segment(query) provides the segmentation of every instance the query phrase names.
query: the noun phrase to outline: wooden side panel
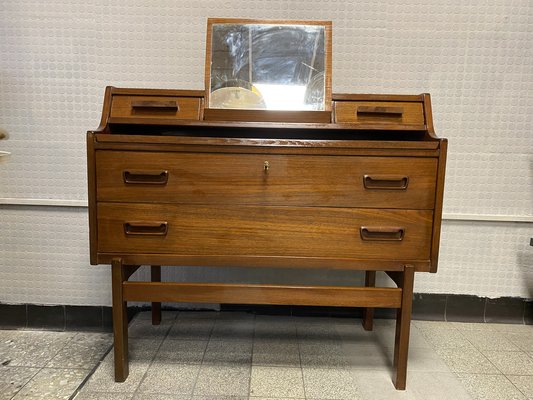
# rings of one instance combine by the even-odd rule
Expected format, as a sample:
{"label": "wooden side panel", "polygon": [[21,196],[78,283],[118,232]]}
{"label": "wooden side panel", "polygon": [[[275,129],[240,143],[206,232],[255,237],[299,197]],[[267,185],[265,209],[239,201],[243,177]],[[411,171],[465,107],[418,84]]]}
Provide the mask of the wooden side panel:
{"label": "wooden side panel", "polygon": [[324,156],[265,154],[237,154],[131,152],[97,151],[97,165],[98,201],[151,202],[199,204],[254,204],[261,205],[390,208],[432,209],[434,205],[437,160],[433,158]]}
{"label": "wooden side panel", "polygon": [[447,152],[447,139],[440,139],[440,154],[438,168],[438,172],[436,184],[435,207],[434,214],[433,231],[431,249],[431,263],[430,272],[436,273],[437,271],[440,243],[441,229],[442,222],[443,200],[445,179]]}
{"label": "wooden side panel", "polygon": [[317,257],[336,258],[398,259],[428,260],[430,254],[431,229],[433,216],[431,211],[348,209],[308,207],[304,208],[285,207],[235,206],[205,206],[148,204],[98,203],[98,220],[99,252],[138,253],[171,253],[187,255],[235,256]]}
{"label": "wooden side panel", "polygon": [[97,203],[96,192],[97,183],[96,176],[96,165],[94,145],[95,139],[95,133],[89,132],[86,137],[87,153],[87,167],[88,189],[88,204],[89,226],[90,264],[97,265],[97,242],[98,238],[97,233],[97,214],[96,201]]}

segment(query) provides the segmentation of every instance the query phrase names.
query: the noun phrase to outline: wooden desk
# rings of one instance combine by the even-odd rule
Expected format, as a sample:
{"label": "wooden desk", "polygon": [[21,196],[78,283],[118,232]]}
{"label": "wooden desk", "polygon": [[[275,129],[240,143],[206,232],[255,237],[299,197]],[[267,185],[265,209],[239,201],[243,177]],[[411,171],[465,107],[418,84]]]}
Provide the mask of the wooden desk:
{"label": "wooden desk", "polygon": [[[128,375],[127,301],[153,301],[153,324],[160,321],[160,301],[188,302],[309,305],[365,307],[363,328],[372,330],[373,307],[398,309],[394,359],[396,389],[405,389],[414,272],[436,272],[438,255],[447,141],[434,136],[429,95],[334,95],[330,123],[233,122],[204,120],[203,91],[120,89],[108,87],[106,91],[101,125],[97,130],[88,132],[88,167],[91,264],[112,264],[115,381],[124,381]],[[168,266],[191,266],[349,269],[366,271],[365,287],[335,287],[161,282],[161,265]],[[128,278],[142,265],[151,266],[152,282],[129,282]],[[396,284],[396,288],[375,288],[376,271],[385,271]]]}

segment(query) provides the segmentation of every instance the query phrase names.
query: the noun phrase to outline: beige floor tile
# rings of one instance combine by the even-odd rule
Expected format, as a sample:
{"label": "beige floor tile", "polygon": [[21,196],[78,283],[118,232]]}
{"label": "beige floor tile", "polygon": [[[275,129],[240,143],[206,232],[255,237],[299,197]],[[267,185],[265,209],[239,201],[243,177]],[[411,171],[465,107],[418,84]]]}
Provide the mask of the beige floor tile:
{"label": "beige floor tile", "polygon": [[447,349],[436,349],[436,352],[443,360],[447,364],[451,371],[459,373],[497,374],[499,372],[489,360],[478,350],[471,345],[470,347],[466,347]]}
{"label": "beige floor tile", "polygon": [[524,352],[498,351],[492,351],[483,351],[483,353],[503,374],[518,375],[529,375],[533,377],[533,359],[529,355]]}
{"label": "beige floor tile", "polygon": [[352,343],[343,343],[343,358],[348,359],[347,366],[358,369],[363,369],[384,370],[389,371],[392,367],[392,363],[393,361],[390,349],[384,347],[379,343],[375,343],[372,345],[365,344],[361,345]]}
{"label": "beige floor tile", "polygon": [[211,333],[211,340],[234,340],[238,341],[245,340],[249,340],[253,339],[254,333],[254,320],[245,320],[218,319],[215,324]]}
{"label": "beige floor tile", "polygon": [[211,318],[178,318],[169,331],[167,338],[177,340],[209,340],[216,320]]}
{"label": "beige floor tile", "polygon": [[138,392],[133,396],[132,400],[190,400],[192,399],[191,395],[187,394],[170,394],[152,393]]}
{"label": "beige floor tile", "polygon": [[140,319],[136,319],[131,322],[128,329],[128,334],[130,338],[148,339],[153,338],[165,338],[174,322],[173,320],[163,319],[159,325],[152,325],[150,320],[142,318]]}
{"label": "beige floor tile", "polygon": [[251,396],[258,396],[280,398],[304,398],[304,392],[302,370],[298,368],[271,367],[253,366],[251,374],[250,393]]}
{"label": "beige floor tile", "polygon": [[[471,346],[471,344],[468,340],[462,333],[462,332],[445,322],[439,322],[429,323],[429,321],[418,321],[415,325],[428,344],[432,347],[438,349],[454,349]],[[426,322],[422,324],[421,322]]]}
{"label": "beige floor tile", "polygon": [[249,393],[249,387],[251,371],[250,366],[222,365],[202,365],[194,391],[194,396],[247,396]]}
{"label": "beige floor tile", "polygon": [[[396,332],[395,329],[395,322],[392,326],[388,327],[375,327],[374,331],[377,337],[377,341],[386,347],[390,347],[394,346]],[[426,339],[420,330],[413,324],[411,324],[409,343],[409,348],[421,348],[428,349],[433,347]]]}
{"label": "beige floor tile", "polygon": [[526,400],[526,397],[503,375],[469,374],[458,374],[458,378],[462,381],[463,385],[470,394],[474,400]]}
{"label": "beige floor tile", "polygon": [[327,399],[354,400],[363,399],[360,392],[356,377],[352,369],[310,368],[303,368],[303,378],[306,398],[313,399]]}
{"label": "beige floor tile", "polygon": [[510,341],[520,349],[523,351],[533,352],[533,329],[527,329],[522,331],[502,332],[504,337]]}
{"label": "beige floor tile", "polygon": [[203,361],[204,364],[221,364],[244,365],[250,365],[252,358],[252,349],[253,341],[245,339],[247,340],[211,340],[208,342]]}
{"label": "beige floor tile", "polygon": [[[435,372],[450,372],[450,369],[435,350],[431,349],[417,348],[410,348],[408,356],[408,371]],[[393,360],[393,348],[389,348],[389,356],[390,360]]]}
{"label": "beige floor tile", "polygon": [[450,372],[431,372],[409,371],[407,377],[407,389],[404,391],[399,391],[395,389],[393,381],[393,375],[387,371],[365,371],[361,370],[354,373],[356,378],[360,393],[362,399],[375,400],[393,400],[398,399],[421,400],[444,400],[448,399],[459,400],[469,400],[471,398],[455,375]]}
{"label": "beige floor tile", "polygon": [[46,400],[59,399],[69,399],[88,374],[89,370],[77,369],[65,369],[43,368],[15,395],[14,400],[25,399],[42,399]]}
{"label": "beige floor tile", "polygon": [[469,330],[467,331],[463,331],[462,335],[479,350],[489,350],[512,351],[516,351],[521,350],[509,340],[501,333],[497,331],[493,330]]}
{"label": "beige floor tile", "polygon": [[507,377],[515,386],[519,390],[529,399],[533,399],[533,378],[529,375],[525,376],[521,375],[508,375]]}
{"label": "beige floor tile", "polygon": [[299,344],[301,365],[304,366],[312,366],[330,368],[345,367],[350,366],[355,362],[353,354],[347,353],[345,347],[341,341],[320,340],[314,339],[312,340],[300,340]]}
{"label": "beige floor tile", "polygon": [[73,400],[131,400],[133,397],[133,393],[119,393],[91,392],[86,391],[82,392],[79,392]]}
{"label": "beige floor tile", "polygon": [[167,339],[163,341],[154,359],[154,362],[159,363],[169,363],[192,364],[199,364],[202,362],[207,345],[208,342],[204,341],[176,340]]}
{"label": "beige floor tile", "polygon": [[65,346],[69,343],[77,333],[71,332],[28,331],[12,331],[8,338],[4,339],[0,345],[0,364],[12,366],[43,367]]}
{"label": "beige floor tile", "polygon": [[91,369],[99,362],[112,346],[112,338],[106,334],[101,334],[79,333],[59,351],[47,365],[47,367],[64,368],[80,368]]}
{"label": "beige floor tile", "polygon": [[253,355],[252,364],[257,365],[284,366],[300,367],[300,356],[298,343],[296,340],[276,339],[259,339],[256,337],[253,344]]}
{"label": "beige floor tile", "polygon": [[40,371],[40,368],[22,367],[0,366],[0,400],[9,400],[34,376]]}
{"label": "beige floor tile", "polygon": [[127,393],[132,393],[136,390],[149,367],[151,361],[140,361],[130,360],[129,367],[129,375],[125,382],[115,382],[114,377],[114,369],[113,356],[112,352],[101,362],[96,370],[83,387],[82,386],[81,392],[88,391],[98,392]]}
{"label": "beige floor tile", "polygon": [[193,389],[199,373],[200,365],[171,364],[163,363],[154,363],[148,369],[144,378],[138,388],[138,392],[142,393],[163,394],[169,394],[192,395]]}
{"label": "beige floor tile", "polygon": [[[170,311],[162,311],[162,315],[161,318],[162,322],[171,322],[175,321],[178,316],[179,312],[177,311],[172,311],[168,310]],[[136,320],[142,320],[149,321],[150,325],[151,324],[152,316],[152,312],[150,311],[141,311],[143,312],[139,312],[134,318],[134,322]]]}

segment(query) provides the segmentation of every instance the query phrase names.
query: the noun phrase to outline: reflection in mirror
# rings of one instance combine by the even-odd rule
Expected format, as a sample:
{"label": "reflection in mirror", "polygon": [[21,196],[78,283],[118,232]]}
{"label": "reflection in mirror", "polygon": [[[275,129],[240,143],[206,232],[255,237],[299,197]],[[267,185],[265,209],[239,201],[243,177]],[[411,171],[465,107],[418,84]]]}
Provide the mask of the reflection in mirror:
{"label": "reflection in mirror", "polygon": [[212,25],[211,40],[210,91],[209,108],[240,109],[292,110],[325,111],[326,91],[325,71],[326,65],[325,37],[326,33],[324,25],[290,25],[261,23],[253,24],[229,23],[216,23]]}

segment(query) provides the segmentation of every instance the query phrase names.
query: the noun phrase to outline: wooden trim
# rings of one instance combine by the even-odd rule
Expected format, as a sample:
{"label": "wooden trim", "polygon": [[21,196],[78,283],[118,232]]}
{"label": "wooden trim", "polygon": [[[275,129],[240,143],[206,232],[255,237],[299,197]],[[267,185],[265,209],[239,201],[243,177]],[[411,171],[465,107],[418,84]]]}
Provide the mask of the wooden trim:
{"label": "wooden trim", "polygon": [[360,288],[321,286],[290,286],[235,284],[203,284],[166,282],[162,283],[150,282],[123,282],[124,300],[129,301],[152,301],[163,302],[168,301],[204,303],[274,304],[314,305],[348,307],[353,306],[368,306],[386,308],[400,308],[402,290],[395,288]]}
{"label": "wooden trim", "polygon": [[[102,148],[101,143],[115,143],[126,144],[131,143],[148,144],[169,144],[189,146],[191,145],[204,147],[213,150],[208,146],[227,146],[246,147],[249,152],[249,147],[266,148],[270,151],[274,148],[285,148],[306,149],[301,151],[307,152],[308,148],[327,149],[375,149],[400,150],[404,149],[413,150],[439,150],[439,142],[415,141],[350,140],[329,140],[325,141],[320,139],[248,138],[232,137],[199,137],[131,135],[118,135],[96,134],[96,145],[98,149]],[[433,156],[439,155],[434,152]]]}
{"label": "wooden trim", "polygon": [[434,219],[431,246],[431,263],[430,272],[437,273],[439,251],[440,247],[440,240],[442,220],[443,200],[445,180],[447,153],[447,146],[448,142],[447,139],[439,139],[440,145],[440,154],[437,175],[435,199],[435,206],[433,216]]}
{"label": "wooden trim", "polygon": [[151,96],[159,96],[157,97],[166,96],[193,97],[198,98],[203,98],[205,92],[201,90],[186,90],[164,89],[155,89],[133,88],[125,88],[109,87],[112,95],[128,95]]}
{"label": "wooden trim", "polygon": [[438,139],[438,138],[435,133],[433,124],[433,120],[431,100],[430,94],[426,93],[423,96],[424,117],[426,122],[427,135],[432,139]]}
{"label": "wooden trim", "polygon": [[111,105],[111,94],[113,89],[111,86],[107,86],[105,90],[104,99],[102,110],[101,120],[99,125],[95,131],[102,132],[105,130],[108,124],[108,120],[110,115]]}
{"label": "wooden trim", "polygon": [[125,264],[146,265],[155,264],[165,266],[194,266],[203,267],[207,266],[214,267],[234,267],[245,264],[247,268],[269,268],[322,269],[326,268],[331,269],[349,270],[402,271],[406,262],[414,266],[418,272],[429,271],[430,264],[429,260],[393,260],[345,259],[301,257],[274,257],[252,256],[205,256],[162,254],[130,254],[108,253],[98,253],[97,260],[98,264],[109,264],[113,258],[122,257]]}
{"label": "wooden trim", "polygon": [[281,123],[331,123],[331,110],[321,111],[291,111],[269,110],[228,109],[210,108],[204,109],[204,121],[227,121],[250,122],[255,121]]}
{"label": "wooden trim", "polygon": [[406,95],[384,94],[348,94],[342,93],[338,94],[334,93],[332,96],[333,101],[371,101],[404,102],[420,102],[424,101],[424,94],[416,95]]}
{"label": "wooden trim", "polygon": [[98,241],[97,228],[97,215],[96,198],[97,194],[96,177],[96,170],[95,151],[94,147],[95,141],[95,133],[89,132],[86,137],[87,153],[87,169],[88,191],[88,204],[89,226],[90,261],[90,265],[97,265],[97,245]]}
{"label": "wooden trim", "polygon": [[[309,129],[329,131],[333,130],[338,131],[392,131],[425,132],[425,125],[411,124],[373,123],[358,123],[354,124],[346,123],[318,123],[296,122],[273,122],[259,121],[253,122],[248,120],[244,121],[227,121],[221,120],[211,121],[207,120],[201,121],[172,118],[135,118],[135,124],[139,126],[143,124],[157,126],[157,125],[187,127],[218,128],[244,128],[267,129],[283,129],[287,130],[304,129]],[[110,117],[108,123],[111,124],[132,124],[132,117]],[[204,115],[208,113],[214,109],[204,108]]]}

